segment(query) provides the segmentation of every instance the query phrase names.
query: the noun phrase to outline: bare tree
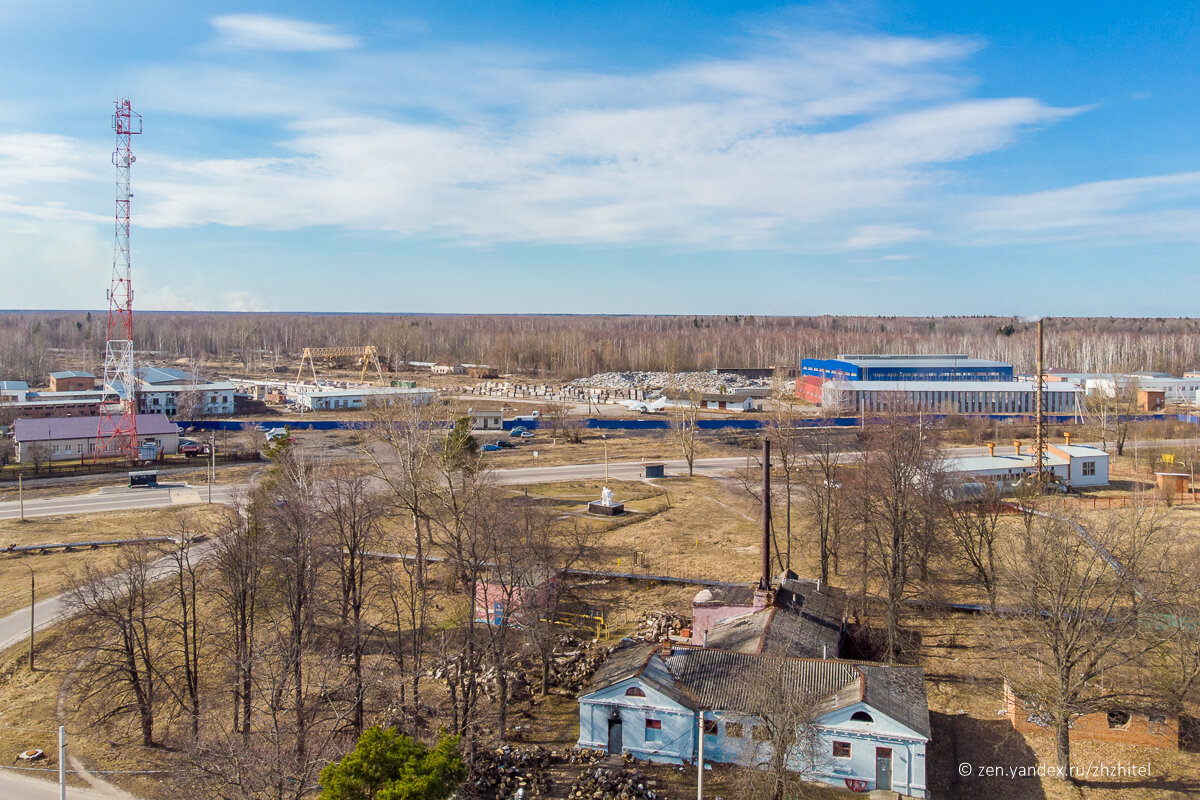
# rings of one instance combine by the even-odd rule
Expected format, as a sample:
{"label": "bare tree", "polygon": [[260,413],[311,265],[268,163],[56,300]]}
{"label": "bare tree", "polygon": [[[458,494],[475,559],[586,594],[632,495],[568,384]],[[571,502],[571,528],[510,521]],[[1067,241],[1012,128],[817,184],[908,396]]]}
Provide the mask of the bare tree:
{"label": "bare tree", "polygon": [[848,457],[842,450],[842,446],[825,432],[817,431],[798,438],[797,470],[796,482],[806,507],[813,519],[816,528],[822,581],[828,583],[832,561],[833,572],[837,572],[845,490],[844,483]]}
{"label": "bare tree", "polygon": [[1015,605],[1027,612],[1020,615],[994,615],[992,636],[998,663],[1014,695],[1053,728],[1059,776],[1072,778],[1069,730],[1080,714],[1113,709],[1114,704],[1128,704],[1139,681],[1132,673],[1152,642],[1140,629],[1138,615],[1142,589],[1138,577],[1160,544],[1161,522],[1150,508],[1138,507],[1127,513],[1112,513],[1099,525],[1084,529],[1061,508],[1037,515],[1033,524],[1020,532],[1012,550],[1001,562],[1007,588]]}
{"label": "bare tree", "polygon": [[[794,394],[786,391],[786,383],[777,389],[773,410],[767,422],[769,430],[768,435],[773,444],[773,458],[772,469],[783,478],[782,487],[784,510],[785,544],[783,550],[783,562],[786,569],[791,569],[793,536],[792,531],[793,495],[801,468],[802,450],[797,429],[799,415]],[[827,580],[827,574],[822,574],[823,580]]]}
{"label": "bare tree", "polygon": [[864,572],[882,587],[888,661],[892,661],[900,652],[900,619],[903,602],[913,587],[913,568],[920,568],[922,551],[928,550],[921,540],[931,533],[932,508],[940,503],[943,489],[937,445],[932,435],[919,429],[898,413],[886,414],[882,424],[863,433],[859,455],[859,480],[854,483],[855,518],[862,547]]}
{"label": "bare tree", "polygon": [[370,596],[369,554],[377,541],[380,518],[385,509],[383,501],[372,491],[369,479],[360,471],[348,465],[337,465],[328,470],[318,490],[319,509],[330,533],[339,585],[339,649],[350,656],[354,690],[353,728],[356,735],[364,730],[364,705],[363,652],[365,638],[363,612]]}
{"label": "bare tree", "polygon": [[698,434],[698,421],[700,397],[699,393],[693,391],[686,393],[677,400],[677,404],[670,413],[670,429],[672,437],[680,447],[688,467],[689,477],[694,475],[694,465]]}
{"label": "bare tree", "polygon": [[996,611],[998,584],[997,543],[999,538],[1001,515],[1004,509],[998,486],[988,482],[982,486],[979,492],[952,498],[946,503],[941,517],[952,542],[951,556],[957,568],[969,579],[975,582],[984,590],[991,610]]}
{"label": "bare tree", "polygon": [[225,507],[210,528],[213,544],[213,590],[220,607],[228,620],[232,643],[227,649],[232,666],[232,728],[246,740],[250,737],[253,708],[252,698],[256,652],[256,624],[259,613],[259,587],[264,568],[265,546],[258,511],[243,497],[235,497],[233,503]]}
{"label": "bare tree", "polygon": [[192,737],[198,736],[200,719],[201,643],[201,630],[198,597],[199,572],[198,533],[186,512],[175,519],[169,531],[175,540],[169,547],[161,549],[170,568],[171,595],[162,618],[166,628],[174,633],[172,648],[178,650],[173,671],[178,674],[178,680],[166,679],[163,683],[187,714]]}
{"label": "bare tree", "polygon": [[1085,399],[1089,411],[1099,422],[1104,446],[1106,447],[1109,429],[1113,432],[1118,457],[1123,454],[1130,427],[1138,411],[1138,393],[1140,384],[1136,376],[1125,376],[1113,373],[1108,380],[1112,383],[1111,393],[1102,386]]}
{"label": "bare tree", "polygon": [[77,644],[84,658],[90,658],[85,699],[98,702],[105,711],[100,719],[106,719],[132,708],[137,716],[143,746],[149,747],[155,745],[155,722],[158,705],[157,677],[159,666],[149,593],[150,567],[148,547],[134,546],[122,549],[117,559],[115,573],[105,576],[90,564],[85,564],[82,574],[72,579],[67,592],[67,604],[77,619]]}
{"label": "bare tree", "polygon": [[[407,537],[391,545],[404,559],[392,565],[404,572],[403,579],[392,569],[387,570],[385,587],[396,627],[393,655],[402,667],[403,656],[402,630],[407,630],[410,657],[409,670],[414,725],[413,734],[419,733],[420,686],[429,596],[428,559],[432,545],[431,516],[436,505],[434,497],[439,465],[439,436],[447,421],[439,416],[436,408],[430,405],[397,403],[377,405],[371,409],[372,424],[363,449],[391,496],[393,507],[412,521]],[[403,616],[406,628],[400,625]]]}
{"label": "bare tree", "polygon": [[555,445],[560,437],[566,437],[569,422],[571,418],[571,409],[569,404],[561,403],[548,403],[542,407],[540,421],[549,430],[552,440]]}

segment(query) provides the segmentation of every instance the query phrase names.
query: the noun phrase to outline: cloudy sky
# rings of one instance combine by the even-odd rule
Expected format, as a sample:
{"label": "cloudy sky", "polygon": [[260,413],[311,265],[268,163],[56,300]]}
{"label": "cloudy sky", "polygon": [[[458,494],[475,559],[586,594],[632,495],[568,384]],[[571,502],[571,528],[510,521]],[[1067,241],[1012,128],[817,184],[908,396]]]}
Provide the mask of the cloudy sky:
{"label": "cloudy sky", "polygon": [[94,308],[104,306],[112,259],[112,100],[128,96],[144,118],[144,133],[134,139],[133,266],[138,308],[407,312],[1024,314],[1191,315],[1200,285],[1199,6],[1181,3],[733,3],[537,2],[181,3],[0,0],[0,308]]}

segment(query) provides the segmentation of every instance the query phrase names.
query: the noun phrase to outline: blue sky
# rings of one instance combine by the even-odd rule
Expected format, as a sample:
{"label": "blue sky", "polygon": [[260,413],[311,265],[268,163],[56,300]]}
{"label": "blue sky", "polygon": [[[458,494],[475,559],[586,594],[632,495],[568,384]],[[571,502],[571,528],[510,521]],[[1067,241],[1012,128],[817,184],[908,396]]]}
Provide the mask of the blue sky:
{"label": "blue sky", "polygon": [[112,250],[112,101],[128,95],[146,122],[134,145],[133,269],[138,308],[409,312],[1190,315],[1200,286],[1199,5],[1180,3],[773,3],[484,2],[185,4],[0,1],[0,308],[95,308],[104,306]]}

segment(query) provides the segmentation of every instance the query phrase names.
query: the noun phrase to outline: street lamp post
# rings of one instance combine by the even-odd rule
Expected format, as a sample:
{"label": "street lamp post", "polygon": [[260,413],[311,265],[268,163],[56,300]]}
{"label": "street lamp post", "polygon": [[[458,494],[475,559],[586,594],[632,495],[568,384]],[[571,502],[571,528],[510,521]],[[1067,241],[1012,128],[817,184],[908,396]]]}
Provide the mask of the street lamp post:
{"label": "street lamp post", "polygon": [[28,654],[29,668],[31,672],[35,669],[34,655],[35,603],[35,574],[33,568],[29,565],[20,560],[21,565],[26,567],[30,572],[30,616],[29,639],[29,650]]}
{"label": "street lamp post", "polygon": [[609,483],[609,466],[608,461],[607,438],[607,434],[602,434],[602,437],[604,448],[605,476],[605,483]]}

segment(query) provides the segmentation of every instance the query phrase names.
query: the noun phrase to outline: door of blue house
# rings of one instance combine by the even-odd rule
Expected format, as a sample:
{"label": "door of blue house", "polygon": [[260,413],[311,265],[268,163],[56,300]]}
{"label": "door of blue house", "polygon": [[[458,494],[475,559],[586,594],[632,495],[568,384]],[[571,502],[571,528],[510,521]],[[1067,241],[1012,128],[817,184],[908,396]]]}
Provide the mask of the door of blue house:
{"label": "door of blue house", "polygon": [[619,717],[608,719],[608,748],[607,752],[610,754],[620,754],[623,746],[622,723]]}
{"label": "door of blue house", "polygon": [[892,789],[892,752],[890,748],[876,747],[876,788],[889,791]]}

